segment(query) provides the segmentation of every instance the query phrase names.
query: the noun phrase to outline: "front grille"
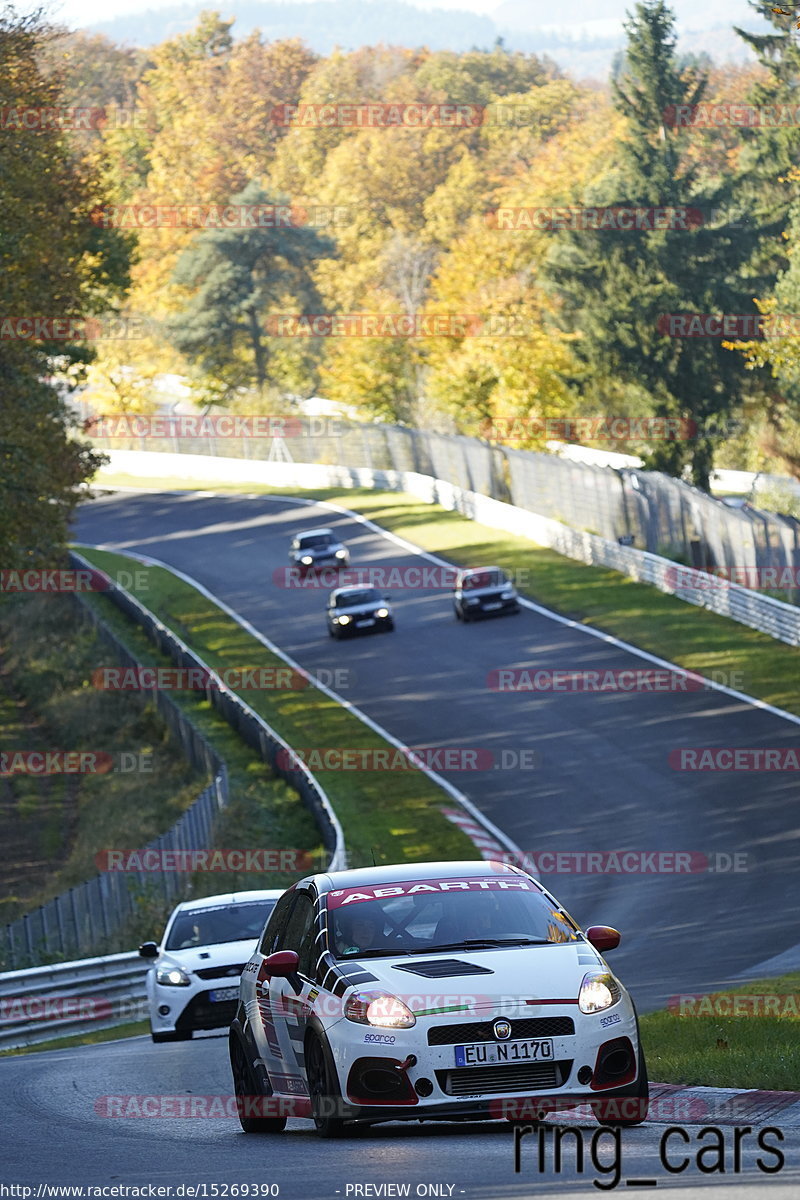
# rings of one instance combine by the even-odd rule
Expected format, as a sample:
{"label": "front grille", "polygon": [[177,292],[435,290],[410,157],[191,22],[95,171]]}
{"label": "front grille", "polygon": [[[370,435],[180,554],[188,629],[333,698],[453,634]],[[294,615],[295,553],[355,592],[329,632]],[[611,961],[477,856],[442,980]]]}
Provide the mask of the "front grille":
{"label": "front grille", "polygon": [[238,1007],[238,998],[226,1001],[212,1003],[207,998],[207,993],[200,993],[192,999],[176,1022],[176,1029],[181,1030],[209,1030],[229,1026],[235,1018]]}
{"label": "front grille", "polygon": [[241,964],[237,964],[197,969],[194,973],[200,978],[205,980],[228,977],[239,980],[246,964]]}
{"label": "front grille", "polygon": [[551,1089],[561,1087],[568,1077],[572,1068],[572,1060],[555,1063],[520,1064],[446,1070],[437,1070],[435,1074],[440,1088],[447,1095],[458,1096],[493,1093],[529,1092],[540,1088]]}
{"label": "front grille", "polygon": [[[451,1045],[484,1041],[497,1042],[493,1029],[494,1022],[497,1018],[481,1022],[434,1026],[428,1030],[428,1046]],[[525,1038],[572,1036],[575,1032],[573,1018],[563,1017],[527,1018],[510,1021],[511,1029],[510,1038],[503,1041]]]}

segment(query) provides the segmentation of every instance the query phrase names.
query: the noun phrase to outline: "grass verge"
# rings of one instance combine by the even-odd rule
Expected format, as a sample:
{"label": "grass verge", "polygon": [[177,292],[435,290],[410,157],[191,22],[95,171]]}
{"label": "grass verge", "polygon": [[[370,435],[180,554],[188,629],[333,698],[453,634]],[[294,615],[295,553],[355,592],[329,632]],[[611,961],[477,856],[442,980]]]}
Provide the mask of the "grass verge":
{"label": "grass verge", "polygon": [[0,1051],[0,1057],[10,1057],[95,1044],[150,1034],[149,1020],[137,1021],[106,1029],[71,1035],[32,1045]]}
{"label": "grass verge", "polygon": [[[714,1087],[792,1091],[800,1090],[800,1078],[796,1050],[800,1013],[800,976],[799,972],[767,980],[760,980],[694,1001],[686,1000],[687,1016],[667,1010],[640,1017],[640,1029],[650,1077],[661,1082]],[[742,1015],[727,1015],[737,1003],[736,997],[751,998],[737,1001]]]}
{"label": "grass verge", "polygon": [[[475,858],[475,846],[440,812],[448,796],[416,768],[401,771],[367,772],[315,771],[342,824],[351,866],[397,862]],[[106,572],[124,571],[139,583],[138,598],[214,669],[245,671],[271,668],[285,672],[286,664],[198,591],[162,568],[149,568],[135,576],[129,557],[104,551],[81,550],[86,557]],[[335,701],[313,687],[301,689],[248,690],[240,694],[290,745],[296,747],[333,747],[386,748],[386,742]],[[102,592],[91,597],[103,616],[126,641],[133,639],[135,653],[143,663],[156,652],[140,629],[127,619]]]}

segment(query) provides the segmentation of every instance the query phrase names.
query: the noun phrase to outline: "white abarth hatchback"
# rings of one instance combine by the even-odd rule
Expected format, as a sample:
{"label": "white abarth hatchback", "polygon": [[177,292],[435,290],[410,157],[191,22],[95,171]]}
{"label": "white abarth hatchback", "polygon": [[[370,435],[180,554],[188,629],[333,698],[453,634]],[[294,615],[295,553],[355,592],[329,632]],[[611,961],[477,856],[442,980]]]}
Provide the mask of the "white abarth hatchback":
{"label": "white abarth hatchback", "polygon": [[239,1007],[230,1030],[230,1054],[241,1123],[246,1132],[278,1132],[290,1116],[311,1117],[322,1136],[338,1136],[349,1124],[400,1120],[523,1119],[587,1103],[604,1125],[638,1124],[647,1116],[648,1086],[634,1004],[599,953],[619,944],[619,933],[602,925],[584,932],[538,882],[515,866],[483,861],[415,864],[360,869],[308,877],[290,888],[278,903],[242,976]]}

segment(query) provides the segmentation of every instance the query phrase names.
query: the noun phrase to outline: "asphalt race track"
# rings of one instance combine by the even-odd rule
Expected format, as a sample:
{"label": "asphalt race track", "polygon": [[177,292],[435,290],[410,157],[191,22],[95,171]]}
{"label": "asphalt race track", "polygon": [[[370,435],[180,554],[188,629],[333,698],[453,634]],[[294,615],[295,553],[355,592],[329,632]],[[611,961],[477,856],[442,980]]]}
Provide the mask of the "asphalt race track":
{"label": "asphalt race track", "polygon": [[[576,1171],[576,1132],[563,1142],[561,1171],[555,1172],[554,1130],[544,1132],[542,1170],[539,1165],[539,1139],[520,1143],[520,1173],[515,1175],[513,1130],[507,1123],[455,1124],[394,1124],[357,1132],[340,1141],[321,1141],[308,1121],[291,1120],[282,1135],[243,1135],[235,1117],[108,1117],[104,1113],[118,1111],[105,1097],[138,1097],[139,1108],[195,1099],[200,1111],[210,1111],[211,1097],[231,1097],[226,1038],[215,1036],[172,1045],[154,1045],[144,1038],[2,1060],[0,1077],[4,1098],[2,1180],[33,1186],[29,1197],[47,1197],[46,1185],[149,1185],[174,1189],[160,1195],[180,1200],[180,1186],[204,1184],[196,1196],[231,1198],[233,1185],[278,1185],[280,1200],[345,1200],[349,1197],[399,1195],[403,1192],[353,1191],[354,1187],[410,1184],[410,1194],[472,1200],[529,1197],[558,1190],[562,1199],[602,1195],[593,1181],[608,1189],[615,1180],[624,1195],[627,1181],[655,1180],[659,1189],[670,1185],[674,1197],[701,1194],[705,1200],[715,1200],[723,1191],[739,1200],[768,1196],[772,1200],[793,1200],[800,1184],[798,1130],[785,1130],[783,1170],[770,1176],[759,1169],[755,1132],[743,1140],[741,1171],[733,1173],[734,1128],[720,1128],[725,1174],[703,1174],[697,1170],[697,1152],[709,1143],[698,1139],[699,1128],[685,1125],[686,1144],[674,1136],[667,1149],[668,1162],[688,1164],[679,1174],[669,1175],[660,1164],[660,1145],[668,1125],[653,1124],[622,1131],[618,1146],[591,1119],[579,1128],[584,1157],[582,1173]],[[777,1164],[772,1154],[760,1156],[769,1168]],[[654,1188],[634,1185],[626,1194]],[[417,1191],[437,1185],[442,1191]]]}
{"label": "asphalt race track", "polygon": [[496,763],[524,752],[538,754],[538,766],[451,772],[447,777],[523,849],[535,851],[672,851],[745,856],[746,870],[681,874],[560,874],[541,877],[580,922],[614,925],[624,938],[612,961],[642,1010],[661,1007],[669,996],[724,986],[743,972],[797,945],[800,925],[800,896],[794,880],[798,855],[797,782],[789,772],[677,772],[667,761],[677,747],[795,747],[800,741],[798,725],[712,689],[682,693],[497,693],[486,688],[489,671],[514,666],[560,670],[647,667],[639,657],[527,609],[517,616],[462,625],[455,620],[447,590],[393,591],[397,632],[337,642],[328,638],[324,617],[326,591],[277,587],[272,575],[288,565],[288,541],[303,528],[329,524],[350,547],[352,565],[419,565],[421,560],[362,524],[321,506],[301,507],[284,498],[197,494],[110,493],[82,506],[74,532],[77,540],[111,549],[147,553],[193,576],[312,672],[347,667],[353,672],[342,695],[410,746],[468,747],[494,750]]}

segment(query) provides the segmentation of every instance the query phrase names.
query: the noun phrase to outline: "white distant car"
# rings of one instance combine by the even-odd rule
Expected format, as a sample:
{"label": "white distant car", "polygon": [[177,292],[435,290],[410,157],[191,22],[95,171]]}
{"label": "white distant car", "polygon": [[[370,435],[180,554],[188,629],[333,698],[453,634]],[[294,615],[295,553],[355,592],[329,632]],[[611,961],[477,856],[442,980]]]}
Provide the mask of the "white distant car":
{"label": "white distant car", "polygon": [[168,920],[161,943],[146,942],[138,949],[141,957],[153,960],[146,981],[152,1040],[156,1042],[189,1040],[194,1030],[209,1030],[229,1025],[237,1008],[240,976],[266,921],[283,892],[279,889],[228,893],[185,902],[176,907]]}
{"label": "white distant car", "polygon": [[339,1136],[347,1124],[405,1120],[533,1120],[550,1111],[589,1103],[600,1124],[638,1125],[647,1116],[649,1089],[633,1001],[600,954],[617,946],[621,935],[605,925],[582,930],[544,887],[517,867],[494,861],[453,861],[365,868],[311,876],[290,887],[279,902],[242,974],[240,1003],[230,1031],[230,1055],[240,1121],[246,1132],[280,1132],[288,1115],[313,1118],[320,1136]]}
{"label": "white distant car", "polygon": [[377,588],[353,585],[336,589],[330,593],[326,613],[328,632],[332,638],[339,639],[368,631],[393,631],[395,627],[393,611],[387,600]]}

